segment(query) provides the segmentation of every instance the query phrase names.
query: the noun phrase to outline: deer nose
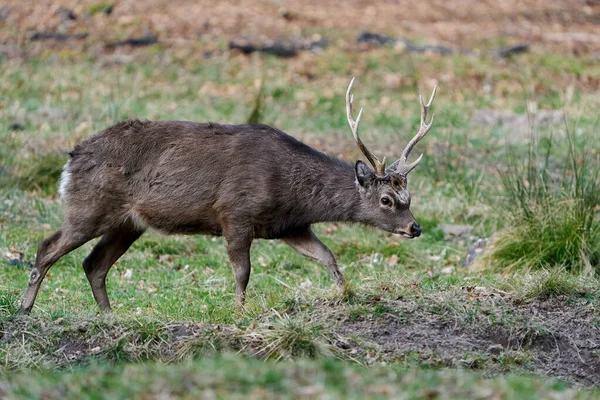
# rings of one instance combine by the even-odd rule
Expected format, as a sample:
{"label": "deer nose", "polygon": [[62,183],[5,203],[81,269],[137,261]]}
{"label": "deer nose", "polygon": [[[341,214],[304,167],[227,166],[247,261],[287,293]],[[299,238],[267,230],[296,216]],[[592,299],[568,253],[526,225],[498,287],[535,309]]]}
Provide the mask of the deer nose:
{"label": "deer nose", "polygon": [[410,229],[410,233],[415,237],[417,237],[421,235],[422,229],[418,223],[417,222],[413,222],[415,223],[412,223]]}

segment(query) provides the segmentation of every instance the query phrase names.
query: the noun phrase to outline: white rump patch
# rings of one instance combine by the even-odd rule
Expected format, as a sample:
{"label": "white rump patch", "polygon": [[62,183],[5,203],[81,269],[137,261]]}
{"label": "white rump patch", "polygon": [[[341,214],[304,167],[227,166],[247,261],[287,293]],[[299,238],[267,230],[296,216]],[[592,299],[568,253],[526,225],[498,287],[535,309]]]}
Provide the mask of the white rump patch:
{"label": "white rump patch", "polygon": [[58,191],[61,198],[65,198],[67,187],[70,181],[71,175],[70,171],[68,169],[71,160],[69,160],[64,166],[61,174]]}

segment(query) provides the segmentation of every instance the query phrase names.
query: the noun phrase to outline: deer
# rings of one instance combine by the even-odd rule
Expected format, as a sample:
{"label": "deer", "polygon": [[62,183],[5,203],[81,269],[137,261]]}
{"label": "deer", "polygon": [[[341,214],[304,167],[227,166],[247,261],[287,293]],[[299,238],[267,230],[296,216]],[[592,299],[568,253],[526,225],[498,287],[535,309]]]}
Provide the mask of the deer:
{"label": "deer", "polygon": [[236,305],[243,306],[251,271],[250,250],[253,239],[280,239],[300,254],[325,266],[336,285],[344,289],[346,282],[332,252],[313,232],[311,225],[322,222],[354,222],[368,225],[412,239],[421,235],[422,229],[410,211],[411,197],[407,188],[407,175],[422,161],[423,153],[414,162],[407,162],[413,147],[432,129],[434,114],[427,123],[428,111],[435,98],[436,86],[426,104],[420,95],[421,115],[419,130],[406,146],[399,159],[386,168],[386,157],[380,161],[363,143],[358,133],[363,108],[354,119],[352,87],[353,77],[346,91],[346,115],[354,140],[371,167],[360,159],[352,164],[322,153],[279,130],[263,124],[232,125],[181,121],[149,121],[131,120],[120,122],[83,140],[71,152],[60,178],[59,192],[64,205],[64,219],[60,229],[40,242],[34,265],[20,304],[20,313],[30,313],[43,280],[49,270],[60,258],[93,239],[100,238],[82,264],[96,303],[102,312],[111,310],[106,287],[107,274],[113,265],[148,228],[167,234],[203,234],[223,237],[236,284]]}

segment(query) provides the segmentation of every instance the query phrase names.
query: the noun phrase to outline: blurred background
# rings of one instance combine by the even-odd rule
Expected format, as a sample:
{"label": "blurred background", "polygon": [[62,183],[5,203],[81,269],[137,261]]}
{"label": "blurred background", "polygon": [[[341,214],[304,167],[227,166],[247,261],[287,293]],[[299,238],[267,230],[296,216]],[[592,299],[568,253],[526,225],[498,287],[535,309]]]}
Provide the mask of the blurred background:
{"label": "blurred background", "polygon": [[[598,89],[600,46],[600,2],[595,0],[545,1],[362,1],[332,2],[254,1],[224,2],[184,1],[44,1],[28,2],[8,0],[0,8],[0,55],[2,63],[2,120],[14,131],[35,129],[38,139],[48,138],[45,147],[68,148],[76,140],[123,118],[206,120],[239,123],[249,119],[269,123],[302,136],[320,136],[327,142],[344,124],[342,94],[351,76],[358,76],[357,97],[367,109],[366,120],[386,137],[389,130],[404,131],[418,115],[417,105],[403,103],[439,84],[438,128],[470,124],[491,126],[508,125],[514,137],[527,130],[516,116],[480,110],[489,109],[524,113],[528,101],[535,103],[535,110],[563,109]],[[541,113],[540,121],[561,120],[557,113]],[[348,131],[332,142],[347,144]]]}

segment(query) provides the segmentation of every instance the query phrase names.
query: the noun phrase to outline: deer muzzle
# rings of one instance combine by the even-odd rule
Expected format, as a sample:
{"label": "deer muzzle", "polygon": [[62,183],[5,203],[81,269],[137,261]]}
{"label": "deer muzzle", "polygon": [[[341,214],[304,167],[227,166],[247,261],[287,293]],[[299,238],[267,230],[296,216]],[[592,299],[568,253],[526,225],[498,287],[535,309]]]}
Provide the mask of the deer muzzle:
{"label": "deer muzzle", "polygon": [[410,223],[409,224],[406,229],[402,230],[401,230],[397,233],[399,233],[406,238],[412,239],[413,238],[418,237],[421,235],[422,229],[420,225],[415,221]]}

